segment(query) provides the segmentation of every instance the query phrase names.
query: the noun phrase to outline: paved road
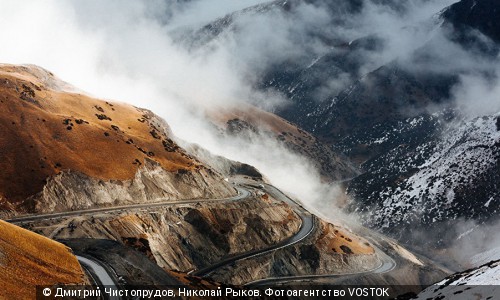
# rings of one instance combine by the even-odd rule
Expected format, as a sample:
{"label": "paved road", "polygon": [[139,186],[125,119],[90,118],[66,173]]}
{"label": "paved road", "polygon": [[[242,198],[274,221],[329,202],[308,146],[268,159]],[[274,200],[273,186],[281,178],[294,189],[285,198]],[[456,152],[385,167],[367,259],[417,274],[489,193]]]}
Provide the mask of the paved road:
{"label": "paved road", "polygon": [[[191,273],[196,276],[206,276],[223,267],[234,263],[240,260],[248,259],[263,255],[287,247],[294,245],[302,241],[313,233],[317,226],[317,218],[296,202],[288,197],[278,189],[271,185],[265,184],[258,187],[263,189],[274,198],[289,204],[301,219],[302,223],[298,232],[291,237],[277,244],[268,247],[234,255],[226,258],[215,264]],[[214,202],[229,202],[243,200],[249,197],[251,194],[250,190],[240,187],[235,187],[238,191],[238,195],[233,197],[221,199],[194,199],[178,201],[168,201],[153,203],[125,205],[106,208],[100,208],[39,215],[24,216],[10,219],[5,221],[15,224],[74,216],[130,210],[145,209],[186,204]],[[260,285],[274,283],[283,283],[318,278],[338,277],[352,275],[358,275],[366,273],[383,273],[392,270],[396,264],[393,259],[388,256],[382,251],[375,247],[378,254],[381,260],[381,264],[375,269],[367,272],[319,275],[312,275],[276,278],[269,278],[249,283],[249,285]],[[88,268],[92,270],[101,282],[105,285],[116,286],[111,276],[107,273],[106,269],[97,263],[84,257],[78,256],[79,261]]]}
{"label": "paved road", "polygon": [[[222,267],[233,263],[239,260],[246,259],[266,254],[279,249],[293,245],[300,242],[311,234],[314,230],[316,226],[316,218],[301,206],[274,187],[266,184],[264,189],[274,198],[284,202],[291,206],[301,219],[302,223],[298,232],[288,239],[272,246],[242,253],[229,257],[215,264],[203,269],[197,271],[191,274],[198,276],[205,276]],[[139,209],[179,205],[184,204],[215,202],[228,202],[242,200],[248,198],[251,194],[250,190],[240,187],[235,187],[238,191],[238,195],[233,197],[222,199],[196,199],[177,201],[171,201],[153,203],[141,204],[124,205],[106,208],[100,208],[38,215],[24,216],[11,219],[7,221],[15,224],[74,216],[86,215],[98,213],[103,213]]]}
{"label": "paved road", "polygon": [[[394,259],[393,259],[375,245],[374,238],[382,238],[379,234],[370,231],[370,235],[374,235],[374,237],[368,236],[364,237],[371,241],[377,255],[380,260],[380,264],[375,268],[373,270],[357,272],[332,274],[314,275],[291,276],[283,277],[275,277],[258,280],[245,284],[249,286],[267,285],[280,283],[281,284],[293,282],[308,281],[317,279],[338,278],[346,276],[353,276],[376,273],[380,274],[392,271],[397,265]],[[267,185],[263,185],[266,191],[275,197],[282,195],[281,200],[286,202],[292,206],[294,206],[300,210],[307,212],[302,206],[289,198],[276,188],[273,186],[265,184]]]}
{"label": "paved road", "polygon": [[[25,216],[13,218],[5,221],[15,224],[52,219],[65,218],[63,217],[86,215],[100,213],[127,211],[140,209],[180,205],[185,204],[216,202],[229,202],[243,200],[249,197],[252,193],[248,190],[240,187],[235,187],[239,194],[233,197],[218,199],[193,199],[178,201],[160,201],[155,203],[137,204],[116,206],[107,208],[100,208],[83,210],[79,210],[57,213],[46,214]],[[113,277],[117,277],[113,274],[110,274],[100,262],[81,256],[76,256],[81,265],[85,267],[99,282],[100,286],[102,286],[101,291],[104,292],[104,286],[114,289],[118,289]],[[121,299],[121,297],[107,297],[112,300]]]}
{"label": "paved road", "polygon": [[190,273],[190,275],[204,277],[225,266],[230,265],[238,261],[259,256],[287,247],[291,246],[300,242],[309,236],[313,232],[317,225],[316,217],[310,213],[301,206],[274,187],[266,184],[264,188],[273,198],[285,202],[293,208],[302,221],[301,227],[297,233],[291,237],[277,244],[265,248],[253,250],[228,257],[217,263],[202,269]]}
{"label": "paved road", "polygon": [[[101,263],[90,258],[83,257],[76,255],[77,258],[81,265],[85,267],[89,271],[91,272],[92,276],[98,280],[98,284],[100,288],[102,294],[105,295],[104,290],[106,288],[110,288],[114,290],[119,290],[115,282],[111,276]],[[109,296],[108,299],[111,300],[120,300],[122,297],[114,296]]]}
{"label": "paved road", "polygon": [[152,208],[158,207],[173,206],[184,204],[215,202],[227,202],[243,200],[249,197],[251,193],[246,189],[239,187],[235,187],[238,191],[238,195],[233,197],[221,199],[193,199],[177,201],[173,200],[151,203],[138,204],[115,206],[107,208],[100,208],[81,210],[69,211],[65,212],[24,216],[16,217],[5,221],[15,224],[52,219],[65,218],[63,217],[86,215],[98,213],[115,212],[128,210]]}
{"label": "paved road", "polygon": [[293,283],[305,281],[311,281],[321,279],[336,278],[340,278],[348,276],[356,276],[375,273],[380,274],[388,272],[393,270],[396,266],[396,262],[390,257],[382,251],[373,245],[375,249],[376,253],[379,258],[381,262],[377,267],[372,270],[367,271],[344,273],[332,274],[310,275],[280,277],[267,278],[247,283],[246,286],[254,286],[273,285],[280,284]]}

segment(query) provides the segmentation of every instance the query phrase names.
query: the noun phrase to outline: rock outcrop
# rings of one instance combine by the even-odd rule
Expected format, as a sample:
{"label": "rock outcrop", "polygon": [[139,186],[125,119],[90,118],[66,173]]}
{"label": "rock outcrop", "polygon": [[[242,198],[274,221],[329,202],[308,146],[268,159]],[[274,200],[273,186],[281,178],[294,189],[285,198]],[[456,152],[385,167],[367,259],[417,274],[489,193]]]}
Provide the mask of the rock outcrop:
{"label": "rock outcrop", "polygon": [[28,200],[35,205],[36,212],[52,212],[83,209],[107,206],[158,202],[188,199],[218,199],[230,197],[236,194],[235,189],[212,170],[207,168],[202,168],[191,171],[185,171],[169,172],[165,170],[157,163],[151,160],[147,159],[144,165],[137,172],[133,179],[124,181],[114,180],[102,180],[93,178],[79,172],[72,171],[62,172],[49,179],[41,192]]}
{"label": "rock outcrop", "polygon": [[303,243],[281,249],[273,253],[250,260],[244,260],[237,263],[235,267],[229,267],[221,269],[211,275],[214,280],[238,285],[262,279],[292,276],[361,273],[375,269],[381,264],[380,259],[370,243],[341,227],[321,221],[316,232]]}
{"label": "rock outcrop", "polygon": [[24,224],[27,228],[55,239],[81,238],[110,239],[133,247],[142,252],[166,270],[176,270],[184,272],[194,269],[202,268],[214,263],[229,255],[266,247],[286,239],[296,233],[299,229],[301,221],[291,208],[281,202],[254,197],[249,199],[236,201],[207,202],[196,204],[175,205],[158,208],[112,213],[106,213],[42,221],[35,224]]}

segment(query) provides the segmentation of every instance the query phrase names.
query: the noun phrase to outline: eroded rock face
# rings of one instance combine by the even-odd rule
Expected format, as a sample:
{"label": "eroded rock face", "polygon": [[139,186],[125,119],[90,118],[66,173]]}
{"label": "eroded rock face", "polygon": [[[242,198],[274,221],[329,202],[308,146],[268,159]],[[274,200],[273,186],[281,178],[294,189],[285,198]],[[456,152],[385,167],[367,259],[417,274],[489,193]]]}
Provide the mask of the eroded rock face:
{"label": "eroded rock face", "polygon": [[356,235],[342,228],[319,220],[319,225],[314,234],[301,243],[278,250],[272,254],[266,255],[250,260],[237,261],[236,266],[222,268],[210,275],[216,281],[238,285],[266,278],[271,278],[292,276],[358,273],[375,269],[381,262],[372,245]]}
{"label": "eroded rock face", "polygon": [[301,219],[284,203],[255,197],[245,200],[176,205],[154,209],[115,214],[99,214],[92,216],[81,216],[58,220],[43,221],[34,226],[27,225],[30,229],[55,239],[88,238],[111,239],[133,247],[147,255],[161,267],[167,270],[178,270],[183,272],[208,266],[228,255],[268,247],[288,238],[300,229]]}
{"label": "eroded rock face", "polygon": [[376,255],[353,255],[331,254],[317,253],[317,260],[304,260],[300,257],[311,255],[311,251],[318,251],[314,245],[302,246],[298,245],[280,250],[272,256],[266,256],[250,261],[243,261],[239,263],[235,269],[229,270],[229,268],[220,270],[216,273],[211,274],[212,279],[218,281],[237,285],[268,278],[287,277],[291,276],[310,275],[345,274],[369,271],[375,268],[379,262]]}
{"label": "eroded rock face", "polygon": [[32,197],[31,202],[35,203],[35,211],[42,213],[82,209],[105,206],[159,202],[172,200],[193,199],[204,199],[227,198],[236,194],[236,190],[219,175],[210,169],[201,168],[191,171],[184,171],[170,172],[166,171],[157,163],[151,160],[146,160],[144,166],[139,169],[134,179],[121,181],[117,180],[99,180],[78,172],[70,171],[63,172],[49,179],[42,192]]}

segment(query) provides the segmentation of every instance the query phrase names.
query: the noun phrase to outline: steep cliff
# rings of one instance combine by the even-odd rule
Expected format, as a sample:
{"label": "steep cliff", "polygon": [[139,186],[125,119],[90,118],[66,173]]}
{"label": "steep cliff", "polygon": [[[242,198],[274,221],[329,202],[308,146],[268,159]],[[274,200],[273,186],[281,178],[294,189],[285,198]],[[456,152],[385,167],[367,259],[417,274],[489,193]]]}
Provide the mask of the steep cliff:
{"label": "steep cliff", "polygon": [[234,189],[224,181],[213,170],[206,168],[201,168],[190,171],[169,172],[162,168],[160,164],[146,158],[144,165],[140,167],[132,179],[123,181],[115,180],[104,180],[93,178],[82,173],[73,171],[64,171],[48,179],[46,184],[41,192],[29,198],[29,202],[33,203],[37,212],[51,212],[80,209],[95,207],[154,202],[172,201],[186,199],[202,199],[225,198],[235,194]]}
{"label": "steep cliff", "polygon": [[248,199],[236,201],[221,201],[187,204],[178,204],[151,209],[140,209],[111,213],[102,213],[42,221],[24,226],[36,232],[55,239],[81,238],[110,239],[135,248],[147,255],[161,267],[167,270],[177,270],[185,272],[194,269],[202,268],[219,261],[223,257],[233,254],[266,247],[288,238],[299,230],[301,220],[289,206],[278,201],[254,196]]}

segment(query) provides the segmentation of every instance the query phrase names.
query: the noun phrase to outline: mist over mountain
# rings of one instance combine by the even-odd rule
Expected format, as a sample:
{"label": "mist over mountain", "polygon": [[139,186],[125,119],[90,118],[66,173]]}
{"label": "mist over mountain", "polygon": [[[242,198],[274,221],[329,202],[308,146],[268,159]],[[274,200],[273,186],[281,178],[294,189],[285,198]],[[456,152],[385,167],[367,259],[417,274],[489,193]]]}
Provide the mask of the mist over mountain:
{"label": "mist over mountain", "polygon": [[[240,231],[263,247],[282,242],[302,227],[303,217],[263,186],[271,183],[320,218],[313,241],[273,253],[272,263],[252,265],[253,259],[214,273],[220,281],[239,284],[276,275],[326,274],[328,262],[341,267],[340,255],[356,254],[337,235],[335,221],[372,237],[368,241],[353,239],[364,255],[347,266],[358,271],[365,262],[376,265],[374,245],[398,258],[404,267],[380,277],[371,273],[384,284],[400,278],[425,284],[450,272],[429,258],[457,271],[499,259],[500,223],[500,4],[492,0],[280,0],[74,1],[19,2],[3,0],[0,15],[0,39],[6,46],[0,53],[0,74],[3,137],[0,206],[6,215],[49,212],[103,206],[153,203],[157,199],[225,198],[235,195],[233,175],[253,179],[251,203],[243,210],[235,203],[185,209],[161,208],[167,219],[151,215],[102,217],[95,220],[80,219],[67,222],[79,228],[53,229],[58,224],[45,221],[35,229],[45,235],[107,237],[138,248],[164,268],[200,271],[230,255],[252,250],[252,244],[236,239]],[[391,237],[377,242],[364,226]],[[422,256],[404,250],[398,241]],[[425,280],[415,279],[425,269]],[[76,87],[55,78],[52,72]],[[383,268],[392,263],[382,259]],[[61,203],[57,195],[67,195]]]}
{"label": "mist over mountain", "polygon": [[[349,211],[361,213],[364,223],[389,233],[415,246],[449,247],[459,235],[469,230],[454,226],[467,220],[485,224],[495,223],[498,215],[499,198],[497,114],[500,110],[498,71],[498,7],[494,1],[273,1],[230,14],[193,32],[184,41],[192,51],[209,48],[226,47],[233,50],[240,63],[259,62],[245,70],[257,90],[281,94],[280,102],[270,107],[265,103],[254,102],[316,135],[336,152],[346,154],[363,173],[347,183],[347,190],[354,200],[347,206]],[[280,37],[276,43],[264,43],[273,39],[273,34],[259,30],[262,23],[274,28]],[[245,49],[259,44],[259,53],[265,53],[265,61],[258,60]],[[430,229],[437,231],[436,238],[423,238],[421,233]]]}
{"label": "mist over mountain", "polygon": [[[55,60],[42,59],[54,70],[91,92],[132,101],[157,111],[168,119],[175,132],[183,139],[203,145],[213,152],[254,165],[285,189],[320,208],[327,202],[335,203],[336,188],[331,186],[319,167],[325,160],[284,144],[275,135],[252,139],[253,147],[245,147],[248,151],[238,151],[248,137],[235,138],[217,134],[203,117],[205,109],[220,106],[230,107],[246,102],[278,115],[314,135],[336,155],[344,155],[359,170],[336,180],[353,179],[344,183],[352,202],[339,204],[351,212],[361,213],[365,224],[402,236],[398,228],[425,227],[460,219],[488,222],[497,215],[490,208],[498,205],[495,142],[479,141],[471,127],[475,117],[485,116],[492,123],[500,106],[496,92],[498,88],[498,25],[493,21],[498,14],[493,1],[300,1],[289,1],[251,1],[245,3],[186,1],[125,4],[108,3],[108,9],[122,11],[122,17],[106,24],[107,13],[93,14],[98,4],[91,2],[84,4],[75,2],[62,7],[53,7],[54,16],[65,10],[75,17],[65,28],[80,40],[79,54],[96,63],[83,67],[84,72],[70,74]],[[432,192],[433,182],[442,175],[435,174],[421,184],[422,191],[412,198],[404,193],[426,165],[438,155],[439,149],[450,149],[448,137],[468,131],[473,147],[487,151],[492,164],[476,170],[458,185],[442,183],[438,191]],[[457,155],[457,161],[445,163],[451,175],[446,175],[447,180],[471,171]],[[282,175],[291,172],[309,181],[299,186]],[[141,33],[146,33],[155,45],[153,53],[143,42]],[[125,31],[128,20],[142,20],[134,31]],[[215,2],[223,9],[218,11],[202,9]],[[147,87],[148,95],[135,96],[140,87]],[[4,57],[30,57],[29,51],[24,55],[5,53]],[[452,147],[465,147],[465,137]],[[260,149],[278,149],[273,156]],[[107,36],[106,48],[86,45],[100,45]],[[327,197],[315,196],[320,189],[326,192]],[[46,28],[52,28],[55,23],[42,21]],[[408,209],[403,213],[399,207],[403,201]],[[159,101],[137,101],[137,99],[163,99]],[[102,79],[98,85],[89,75]],[[97,39],[88,33],[97,29]],[[485,127],[485,137],[491,138],[490,134]],[[189,127],[185,125],[186,118],[191,119]],[[286,172],[275,172],[286,167]]]}

